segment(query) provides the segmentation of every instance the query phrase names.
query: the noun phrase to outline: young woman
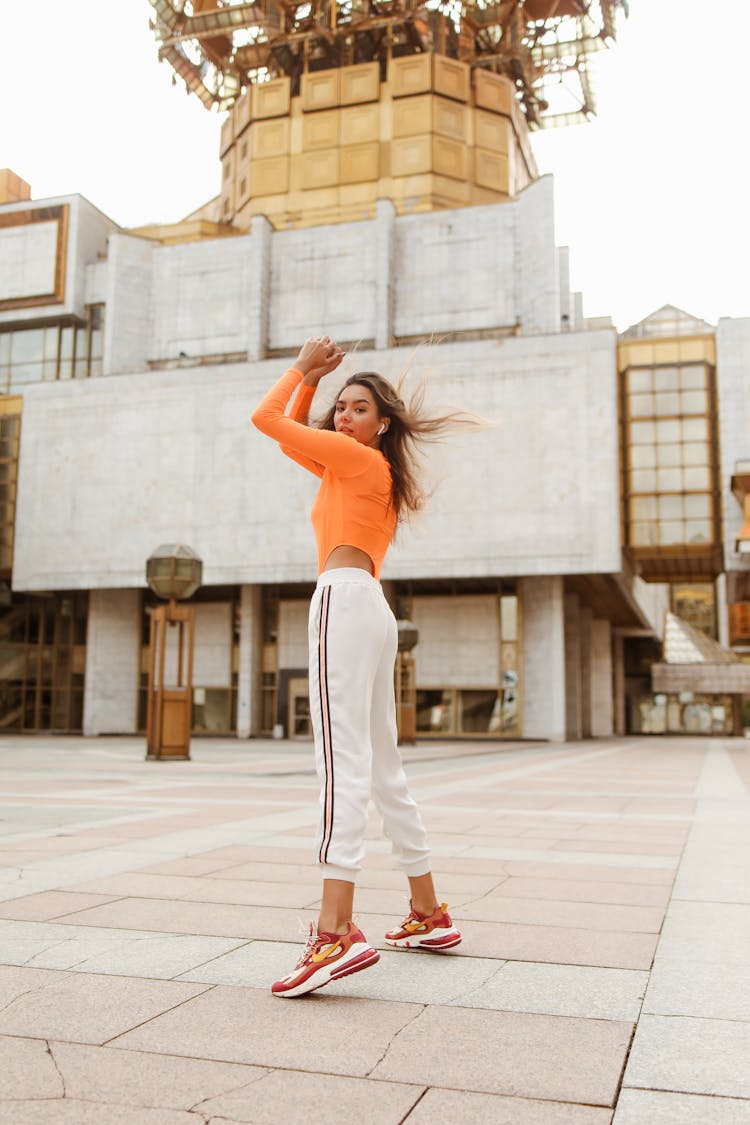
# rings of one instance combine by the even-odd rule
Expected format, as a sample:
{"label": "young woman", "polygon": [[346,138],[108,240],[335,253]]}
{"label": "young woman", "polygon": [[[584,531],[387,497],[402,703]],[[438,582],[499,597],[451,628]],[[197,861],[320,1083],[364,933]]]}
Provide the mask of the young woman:
{"label": "young woman", "polygon": [[[410,796],[398,749],[393,675],[397,644],[397,626],[377,578],[398,522],[424,502],[414,464],[415,443],[447,426],[451,417],[429,418],[405,404],[382,376],[369,372],[349,377],[318,429],[307,426],[307,418],[318,381],[339,366],[344,354],[328,336],[307,339],[294,364],[269,391],[251,417],[257,429],[278,441],[283,452],[322,479],[311,517],[317,543],[319,576],[309,615],[309,683],[316,766],[321,786],[321,812],[317,835],[317,858],[323,873],[322,902],[317,927],[311,923],[308,942],[293,972],[271,986],[275,996],[296,997],[376,963],[379,955],[352,920],[355,881],[364,857],[363,840],[370,796],[378,808],[395,857],[408,878],[411,895],[409,916],[384,937],[391,946],[443,950],[459,944],[462,937],[435,893],[424,827],[416,804]],[[284,410],[297,391],[289,416]]]}

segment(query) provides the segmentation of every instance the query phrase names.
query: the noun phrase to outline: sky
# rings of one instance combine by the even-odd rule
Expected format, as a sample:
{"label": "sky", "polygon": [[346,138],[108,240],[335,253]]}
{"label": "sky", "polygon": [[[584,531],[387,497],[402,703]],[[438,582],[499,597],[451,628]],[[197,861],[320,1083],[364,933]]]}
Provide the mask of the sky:
{"label": "sky", "polygon": [[[611,316],[620,331],[667,302],[714,323],[722,316],[750,316],[750,141],[745,40],[750,30],[747,0],[630,0],[630,18],[620,17],[618,43],[595,57],[598,116],[591,123],[532,134],[539,171],[555,176],[556,242],[570,247],[572,288],[583,291],[586,316]],[[0,42],[4,46],[0,80],[0,167],[10,167],[31,184],[33,199],[78,192],[122,226],[176,221],[219,193],[219,117],[173,82],[170,66],[158,62],[156,41],[148,25],[153,11],[146,0],[28,0],[0,6]]]}

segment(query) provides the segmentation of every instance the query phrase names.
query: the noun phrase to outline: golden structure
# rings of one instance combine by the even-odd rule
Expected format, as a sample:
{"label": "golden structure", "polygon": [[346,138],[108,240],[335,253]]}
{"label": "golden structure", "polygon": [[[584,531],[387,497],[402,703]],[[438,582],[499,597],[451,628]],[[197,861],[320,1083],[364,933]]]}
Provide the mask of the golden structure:
{"label": "golden structure", "polygon": [[626,8],[626,0],[501,0],[497,3],[429,0],[312,0],[306,3],[263,0],[251,4],[214,0],[151,0],[160,55],[207,107],[228,111],[221,132],[222,186],[218,206],[193,216],[247,229],[254,215],[264,214],[278,229],[372,217],[377,199],[391,199],[400,213],[511,199],[538,175],[529,140],[529,129],[587,119],[595,110],[588,65],[590,54],[615,40],[617,9]]}

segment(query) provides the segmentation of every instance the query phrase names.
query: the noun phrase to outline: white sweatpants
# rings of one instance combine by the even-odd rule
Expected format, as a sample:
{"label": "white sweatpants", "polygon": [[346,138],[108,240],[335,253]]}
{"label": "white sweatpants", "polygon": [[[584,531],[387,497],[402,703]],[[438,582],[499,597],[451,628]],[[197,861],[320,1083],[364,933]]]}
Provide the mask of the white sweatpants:
{"label": "white sweatpants", "polygon": [[354,568],[341,568],[322,573],[311,603],[309,619],[309,672],[310,706],[315,745],[316,768],[321,786],[321,812],[317,835],[317,858],[325,877],[355,882],[364,856],[364,836],[371,796],[382,817],[383,831],[391,841],[394,857],[407,875],[418,876],[430,871],[431,866],[425,831],[417,805],[410,796],[398,748],[393,674],[397,647],[397,624],[379,583],[365,571]]}

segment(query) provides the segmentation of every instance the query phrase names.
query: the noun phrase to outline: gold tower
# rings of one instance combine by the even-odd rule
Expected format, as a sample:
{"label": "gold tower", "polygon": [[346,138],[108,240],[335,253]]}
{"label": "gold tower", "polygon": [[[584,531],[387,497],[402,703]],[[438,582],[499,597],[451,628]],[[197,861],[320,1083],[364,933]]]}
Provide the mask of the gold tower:
{"label": "gold tower", "polygon": [[305,4],[272,0],[244,3],[215,0],[151,0],[160,55],[206,106],[228,112],[221,131],[222,188],[210,218],[246,230],[254,215],[264,214],[278,229],[372,217],[378,199],[391,199],[400,213],[500,201],[514,196],[538,174],[529,140],[529,129],[587,119],[595,110],[588,68],[589,55],[615,40],[617,11],[627,0],[477,0],[460,3],[456,0],[310,0]]}

